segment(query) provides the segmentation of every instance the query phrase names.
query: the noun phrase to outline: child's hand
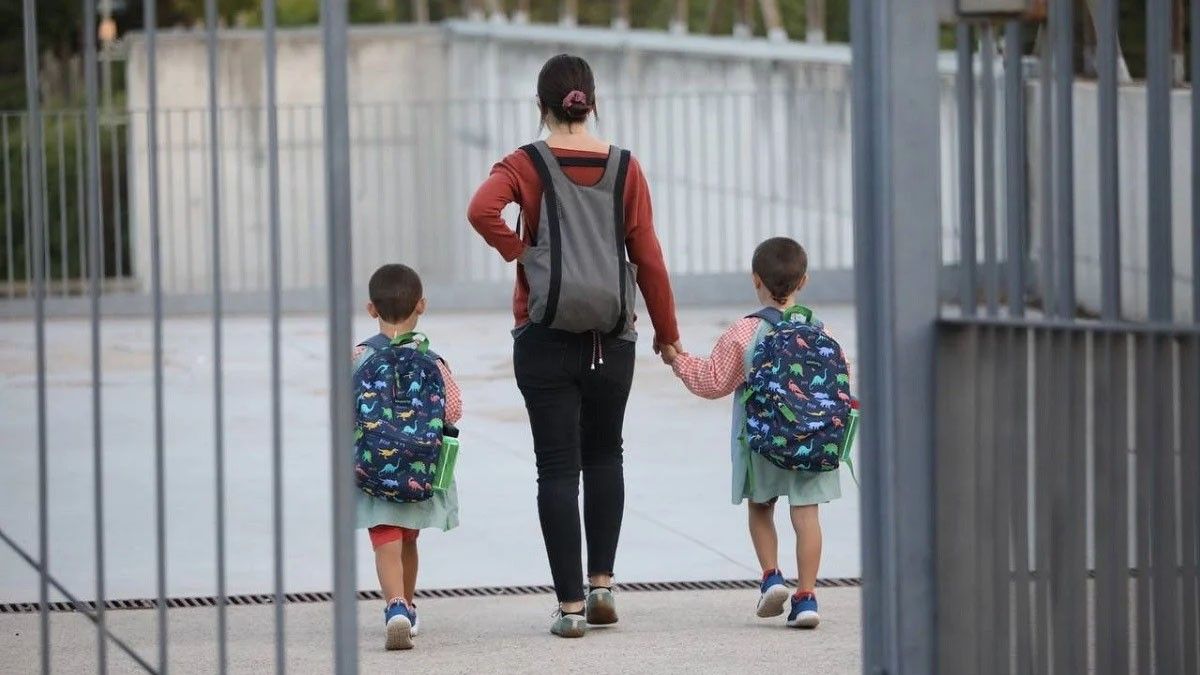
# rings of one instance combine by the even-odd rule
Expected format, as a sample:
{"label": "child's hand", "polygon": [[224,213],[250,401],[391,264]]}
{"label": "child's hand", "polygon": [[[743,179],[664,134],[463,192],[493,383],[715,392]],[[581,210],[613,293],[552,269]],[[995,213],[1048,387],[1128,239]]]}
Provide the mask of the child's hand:
{"label": "child's hand", "polygon": [[662,345],[660,355],[664,364],[671,365],[676,359],[680,353],[676,346],[677,345]]}

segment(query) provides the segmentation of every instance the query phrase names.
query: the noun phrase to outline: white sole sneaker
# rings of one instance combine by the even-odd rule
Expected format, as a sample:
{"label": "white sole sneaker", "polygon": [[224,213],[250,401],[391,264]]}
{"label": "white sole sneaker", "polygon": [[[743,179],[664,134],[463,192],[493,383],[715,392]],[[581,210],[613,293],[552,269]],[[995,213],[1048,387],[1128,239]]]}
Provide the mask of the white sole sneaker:
{"label": "white sole sneaker", "polygon": [[399,616],[386,623],[386,635],[385,650],[407,650],[413,648],[412,633],[412,626],[409,620],[403,616]]}
{"label": "white sole sneaker", "polygon": [[759,599],[756,613],[759,618],[768,618],[778,616],[784,613],[784,608],[791,594],[790,590],[785,585],[775,585],[768,588],[767,591],[761,594]]}
{"label": "white sole sneaker", "polygon": [[557,616],[551,625],[550,632],[555,635],[565,638],[583,638],[587,631],[587,624],[583,615],[569,614]]}
{"label": "white sole sneaker", "polygon": [[417,637],[419,633],[419,625],[420,627],[419,617],[415,617],[410,630],[410,635],[413,637]]}
{"label": "white sole sneaker", "polygon": [[793,620],[789,620],[786,624],[790,627],[808,629],[816,628],[820,622],[820,618],[818,613],[814,611],[804,611],[799,613],[797,617]]}

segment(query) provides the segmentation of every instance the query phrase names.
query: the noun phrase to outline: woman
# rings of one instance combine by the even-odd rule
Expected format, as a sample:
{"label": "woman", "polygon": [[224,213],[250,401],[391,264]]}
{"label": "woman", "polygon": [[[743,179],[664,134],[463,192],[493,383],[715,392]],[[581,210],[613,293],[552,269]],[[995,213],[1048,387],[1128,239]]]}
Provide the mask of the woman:
{"label": "woman", "polygon": [[[529,414],[538,471],[538,512],[559,605],[550,632],[563,637],[583,637],[588,624],[610,624],[618,621],[611,586],[624,503],[622,427],[634,369],[633,282],[641,289],[655,331],[654,352],[679,341],[674,302],[661,248],[654,230],[649,189],[638,163],[627,152],[596,138],[587,128],[586,120],[597,112],[593,71],[584,59],[564,54],[547,60],[537,80],[538,106],[548,138],[514,151],[496,164],[471,201],[467,217],[477,232],[508,261],[518,260],[514,300],[514,371]],[[578,498],[580,472],[583,476],[583,521],[587,536],[588,594],[584,597]],[[515,201],[522,210],[517,233],[501,217],[502,209]]]}

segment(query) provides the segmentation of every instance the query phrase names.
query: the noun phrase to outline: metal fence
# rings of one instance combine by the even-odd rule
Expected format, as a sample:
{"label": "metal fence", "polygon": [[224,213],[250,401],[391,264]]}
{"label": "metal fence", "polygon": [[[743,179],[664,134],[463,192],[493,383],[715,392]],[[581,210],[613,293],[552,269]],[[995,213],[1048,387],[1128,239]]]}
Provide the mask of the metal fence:
{"label": "metal fence", "polygon": [[[1172,252],[1191,243],[1191,269],[1200,270],[1200,203],[1192,202],[1190,241],[1173,241],[1171,156],[1176,150],[1170,124],[1170,2],[1146,2],[1148,56],[1146,172],[1135,177],[1148,194],[1147,321],[1133,323],[1122,305],[1122,270],[1131,260],[1129,241],[1122,241],[1118,153],[1117,2],[1097,0],[1098,137],[1079,138],[1073,114],[1073,2],[1054,3],[1043,43],[1039,106],[1042,143],[1040,156],[1029,158],[1019,135],[1010,136],[999,151],[990,135],[983,138],[981,152],[1003,154],[1009,204],[1026,204],[1027,166],[1041,165],[1034,184],[1045,196],[1040,215],[1011,208],[1003,222],[986,217],[978,229],[973,210],[963,207],[958,311],[944,311],[936,334],[936,453],[933,466],[936,560],[933,572],[937,596],[936,666],[941,673],[1195,673],[1200,667],[1198,567],[1200,548],[1200,275],[1191,274],[1192,322],[1177,317],[1172,295],[1180,274]],[[1076,286],[1077,232],[1092,225],[1099,228],[1100,317],[1081,317]],[[993,24],[964,22],[957,27],[959,63],[970,58],[977,38],[984,55],[995,48]],[[1077,191],[1074,143],[1097,145],[1099,183]],[[1023,129],[1027,88],[1008,78],[1003,89],[1005,123]],[[984,174],[981,193],[966,172],[960,177],[964,198],[995,204],[997,176]],[[1040,217],[1038,270],[1023,255],[1030,219]],[[1076,223],[1078,193],[1098,201],[1099,223]],[[1012,20],[1003,27],[1006,50],[1013,59],[1027,26]],[[959,69],[960,110],[970,110],[972,86],[969,69]],[[965,167],[973,166],[974,140],[960,135],[959,155]],[[1200,137],[1192,136],[1192,186],[1200,172]],[[1200,129],[1193,88],[1191,128]],[[981,228],[983,256],[971,255]],[[1008,265],[996,264],[1008,238]]]}
{"label": "metal fence", "polygon": [[[766,232],[803,233],[795,223],[855,225],[815,246],[833,260],[853,254],[858,299],[862,399],[871,419],[863,434],[864,673],[1048,672],[1197,672],[1197,617],[1200,328],[1174,319],[1169,167],[1172,149],[1168,112],[1170,4],[1159,0],[1146,3],[1151,46],[1147,146],[1149,323],[1122,321],[1116,151],[1115,0],[1099,0],[1100,158],[1102,318],[1080,319],[1076,301],[1071,45],[1074,3],[1054,2],[1041,73],[1042,188],[1039,274],[1029,268],[1029,195],[1027,133],[999,136],[997,118],[1028,132],[1027,88],[1015,59],[1025,26],[1007,23],[1004,82],[983,86],[981,182],[974,180],[973,32],[980,30],[985,57],[996,48],[990,25],[959,25],[958,120],[970,129],[957,135],[957,226],[959,311],[942,309],[938,286],[945,197],[934,0],[853,3],[854,70],[852,135],[830,136],[817,127],[784,130],[789,99],[763,104],[738,93],[691,95],[718,113],[755,121],[743,132],[695,144],[712,120],[679,95],[604,112],[614,138],[641,150],[661,205],[683,229],[665,233],[674,268],[686,276],[741,268],[749,246]],[[350,385],[339,366],[350,351],[353,282],[380,252],[419,251],[433,278],[460,270],[489,282],[501,278],[484,250],[457,251],[471,234],[442,235],[453,204],[417,208],[432,188],[465,195],[481,174],[453,173],[454,157],[480,168],[527,136],[520,103],[449,102],[428,107],[350,106],[344,77],[326,77],[323,108],[302,113],[320,140],[289,145],[289,128],[302,114],[275,106],[274,1],[264,2],[266,104],[261,111],[223,110],[216,94],[216,0],[207,0],[208,105],[201,111],[160,111],[155,101],[155,2],[145,2],[149,97],[144,118],[102,119],[96,104],[95,0],[83,0],[87,106],[80,117],[43,113],[38,98],[36,1],[23,0],[28,111],[22,121],[5,119],[0,136],[24,124],[15,160],[5,144],[6,203],[21,204],[21,217],[5,224],[9,295],[19,295],[27,273],[36,344],[38,548],[30,553],[1,530],[0,537],[38,571],[42,671],[51,671],[50,590],[57,590],[97,627],[97,668],[103,672],[114,644],[148,672],[166,672],[170,663],[165,559],[163,296],[195,292],[212,312],[214,436],[218,670],[227,669],[226,636],[222,319],[226,301],[248,292],[263,292],[270,317],[272,467],[281,475],[280,320],[289,279],[325,299],[330,325],[330,470],[332,488],[335,664],[339,674],[357,671],[352,468],[343,455],[351,434]],[[153,337],[157,654],[139,654],[111,632],[106,617],[100,331],[105,280],[133,275],[149,303]],[[90,323],[95,601],[53,579],[49,547],[45,326],[49,293],[85,292]],[[278,479],[272,485],[276,670],[284,671],[282,495]],[[347,64],[347,2],[323,2],[324,72],[342,74]],[[853,164],[807,160],[804,152],[828,143],[833,157],[852,142]],[[482,117],[505,128],[473,144],[464,132]],[[1200,270],[1200,203],[1193,202],[1192,256]],[[1192,134],[1193,181],[1200,180],[1200,133]],[[423,154],[421,140],[444,134],[438,156]],[[846,98],[817,96],[805,105],[843,107]],[[28,171],[25,187],[8,193],[7,178]],[[748,233],[721,227],[731,218],[754,224]],[[396,234],[384,225],[408,217],[415,225]],[[852,220],[843,174],[853,169]],[[356,128],[379,132],[355,148]],[[155,150],[105,153],[105,144]],[[370,220],[359,216],[364,203],[381,204]],[[1010,208],[993,212],[1001,186]],[[173,190],[207,179],[200,193]],[[75,173],[68,171],[70,138],[75,143]],[[237,129],[262,139],[248,148]],[[1027,308],[1031,287],[1041,303]]]}

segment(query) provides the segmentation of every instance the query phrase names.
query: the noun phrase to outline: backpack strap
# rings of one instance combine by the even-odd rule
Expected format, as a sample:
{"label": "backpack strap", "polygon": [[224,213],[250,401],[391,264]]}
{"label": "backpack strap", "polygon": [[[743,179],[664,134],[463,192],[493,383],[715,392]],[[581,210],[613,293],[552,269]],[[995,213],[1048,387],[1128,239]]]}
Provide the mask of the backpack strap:
{"label": "backpack strap", "polygon": [[618,268],[619,286],[620,310],[618,321],[609,335],[613,337],[619,337],[625,330],[628,310],[626,296],[626,276],[625,271],[627,260],[626,240],[627,234],[627,228],[624,219],[624,198],[626,178],[631,155],[629,150],[612,146],[609,153],[619,153],[618,161],[613,192],[614,196],[614,213],[616,246],[619,264]]}
{"label": "backpack strap", "polygon": [[377,352],[388,348],[392,341],[386,336],[380,333],[360,343],[359,346],[365,346]]}
{"label": "backpack strap", "polygon": [[[561,285],[562,244],[560,231],[559,212],[553,180],[545,155],[554,156],[543,140],[520,147],[530,158],[536,169],[542,186],[543,198],[545,202],[544,216],[549,228],[551,261],[550,266],[550,277],[546,307],[541,324],[548,326],[552,324],[556,314]],[[537,246],[537,240],[541,235],[540,225],[532,243]]]}
{"label": "backpack strap", "polygon": [[780,323],[784,320],[785,315],[783,311],[773,307],[764,307],[757,311],[747,316],[746,318],[757,318],[772,325]]}

